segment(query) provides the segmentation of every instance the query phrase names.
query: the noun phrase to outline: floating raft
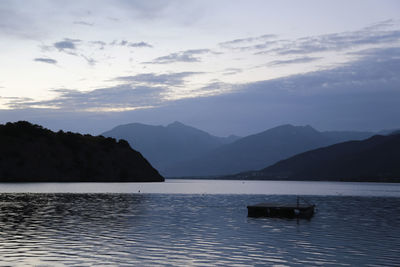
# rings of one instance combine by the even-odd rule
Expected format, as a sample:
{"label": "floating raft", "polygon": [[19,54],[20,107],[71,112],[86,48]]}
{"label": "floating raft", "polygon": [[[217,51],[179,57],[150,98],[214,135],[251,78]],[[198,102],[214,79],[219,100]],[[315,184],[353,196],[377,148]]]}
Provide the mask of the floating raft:
{"label": "floating raft", "polygon": [[268,203],[259,203],[259,204],[247,206],[248,212],[248,217],[271,217],[294,218],[299,218],[310,219],[314,214],[315,205],[303,204],[290,204]]}

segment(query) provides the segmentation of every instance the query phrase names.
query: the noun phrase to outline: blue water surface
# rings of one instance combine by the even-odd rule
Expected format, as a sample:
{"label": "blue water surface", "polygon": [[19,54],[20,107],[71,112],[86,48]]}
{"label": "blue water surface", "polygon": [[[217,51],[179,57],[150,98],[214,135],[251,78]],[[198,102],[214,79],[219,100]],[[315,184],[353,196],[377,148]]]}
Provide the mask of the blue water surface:
{"label": "blue water surface", "polygon": [[180,266],[398,266],[400,259],[400,198],[395,197],[353,196],[304,196],[307,200],[317,205],[317,214],[309,221],[272,218],[248,218],[246,206],[260,202],[295,202],[296,196],[290,195],[198,194],[136,194],[104,193],[100,194],[42,193],[0,193],[0,266]]}

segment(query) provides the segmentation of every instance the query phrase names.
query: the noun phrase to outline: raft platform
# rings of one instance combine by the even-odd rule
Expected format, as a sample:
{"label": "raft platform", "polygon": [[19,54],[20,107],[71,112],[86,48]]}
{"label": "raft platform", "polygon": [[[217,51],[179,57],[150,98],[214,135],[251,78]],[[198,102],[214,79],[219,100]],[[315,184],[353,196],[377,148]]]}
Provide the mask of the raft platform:
{"label": "raft platform", "polygon": [[315,205],[307,204],[293,204],[271,203],[257,203],[259,204],[251,205],[247,206],[248,212],[248,217],[271,217],[292,218],[299,218],[310,219],[314,214]]}

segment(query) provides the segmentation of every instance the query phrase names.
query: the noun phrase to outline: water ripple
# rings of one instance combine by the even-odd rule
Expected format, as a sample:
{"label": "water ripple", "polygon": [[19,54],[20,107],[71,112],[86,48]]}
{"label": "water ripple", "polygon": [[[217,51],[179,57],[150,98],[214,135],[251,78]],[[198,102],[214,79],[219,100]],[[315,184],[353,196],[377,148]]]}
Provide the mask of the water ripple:
{"label": "water ripple", "polygon": [[227,266],[271,265],[278,266],[395,266],[400,262],[400,199],[379,197],[309,197],[318,207],[318,212],[311,221],[302,221],[268,218],[247,218],[246,205],[263,201],[295,200],[293,196],[231,195],[105,194],[0,194],[0,266],[130,266],[134,265],[171,266]]}

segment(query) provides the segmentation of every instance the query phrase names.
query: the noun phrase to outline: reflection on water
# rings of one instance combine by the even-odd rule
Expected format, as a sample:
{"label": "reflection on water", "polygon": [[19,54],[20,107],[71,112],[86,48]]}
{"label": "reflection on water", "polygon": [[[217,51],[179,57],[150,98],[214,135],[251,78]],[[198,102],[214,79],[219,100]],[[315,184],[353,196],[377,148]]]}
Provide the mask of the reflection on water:
{"label": "reflection on water", "polygon": [[168,179],[164,182],[156,183],[0,183],[0,192],[5,193],[23,193],[27,192],[36,193],[151,193],[174,194],[252,194],[275,195],[310,195],[363,196],[385,196],[400,197],[400,183],[383,183],[339,182],[299,181],[251,181],[229,180],[181,179]]}
{"label": "reflection on water", "polygon": [[264,201],[295,200],[293,196],[227,195],[120,194],[0,194],[0,264],[5,265],[75,266],[104,265],[114,266],[155,265],[187,266],[192,265],[225,265],[232,266],[265,265],[295,266],[308,265],[337,266],[396,266],[400,261],[400,198],[352,197],[307,197],[317,205],[318,211],[311,221],[301,221],[270,218],[255,219],[247,217],[246,205]]}

